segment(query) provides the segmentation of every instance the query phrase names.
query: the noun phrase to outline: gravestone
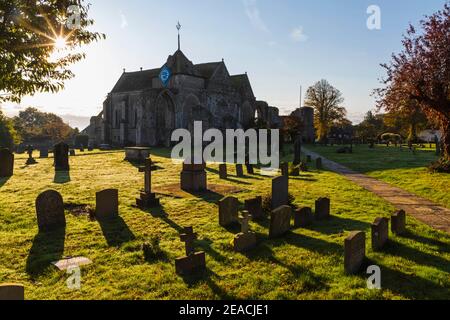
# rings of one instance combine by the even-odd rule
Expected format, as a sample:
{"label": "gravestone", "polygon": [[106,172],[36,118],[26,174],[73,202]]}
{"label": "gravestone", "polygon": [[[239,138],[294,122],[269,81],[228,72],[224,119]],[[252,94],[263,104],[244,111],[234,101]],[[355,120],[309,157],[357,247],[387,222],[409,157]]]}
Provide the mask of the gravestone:
{"label": "gravestone", "polygon": [[44,148],[40,149],[40,158],[48,158],[49,152],[48,154],[48,150],[47,148]]}
{"label": "gravestone", "polygon": [[320,157],[316,159],[316,169],[318,170],[322,170],[323,167],[322,162],[322,157],[321,159]]}
{"label": "gravestone", "polygon": [[365,243],[366,237],[364,232],[360,231],[354,231],[345,239],[344,244],[344,264],[345,272],[349,274],[354,274],[360,271],[363,262],[365,258]]}
{"label": "gravestone", "polygon": [[281,175],[284,176],[289,176],[289,163],[285,162],[283,162],[280,166],[281,171]]}
{"label": "gravestone", "polygon": [[14,169],[14,154],[8,149],[4,148],[0,148],[0,178],[9,177],[13,175]]}
{"label": "gravestone", "polygon": [[374,222],[371,227],[371,236],[372,248],[374,251],[378,251],[382,249],[387,242],[388,241],[389,233],[389,219],[385,218],[380,218],[379,216]]}
{"label": "gravestone", "polygon": [[207,164],[187,164],[186,161],[183,165],[183,169],[181,173],[180,178],[181,189],[189,192],[199,192],[207,190],[207,174],[205,170]]}
{"label": "gravestone", "polygon": [[49,190],[42,193],[37,197],[35,205],[36,207],[37,219],[39,230],[39,232],[46,232],[55,230],[60,228],[64,228],[66,224],[64,209],[64,205],[62,196],[56,191],[52,190]]}
{"label": "gravestone", "polygon": [[93,147],[92,146],[88,146],[88,152],[92,152],[93,151]]}
{"label": "gravestone", "polygon": [[176,258],[175,263],[176,273],[182,275],[188,275],[200,271],[204,270],[206,267],[206,260],[204,252],[195,252],[194,242],[197,238],[197,234],[194,233],[192,227],[184,227],[184,233],[180,235],[180,240],[185,242],[186,257]]}
{"label": "gravestone", "polygon": [[242,164],[236,164],[236,173],[237,177],[244,177],[244,173]]}
{"label": "gravestone", "polygon": [[406,231],[406,214],[404,210],[399,210],[392,215],[391,220],[391,229],[394,234],[401,235],[405,233]]}
{"label": "gravestone", "polygon": [[302,144],[301,146],[302,140],[301,136],[297,136],[297,137],[294,143],[294,163],[293,161],[294,166],[296,166],[300,164],[301,160],[301,152]]}
{"label": "gravestone", "polygon": [[72,156],[75,156],[76,154],[74,149],[70,149],[69,153],[71,157]]}
{"label": "gravestone", "polygon": [[4,284],[0,284],[0,301],[21,301],[25,299],[24,294],[24,286],[20,284],[12,284],[6,283]]}
{"label": "gravestone", "polygon": [[255,247],[257,241],[255,233],[249,230],[249,222],[252,217],[248,211],[244,211],[242,217],[239,217],[239,221],[241,225],[241,233],[236,235],[233,242],[234,246],[234,251],[239,252],[244,252],[249,250]]}
{"label": "gravestone", "polygon": [[292,208],[286,205],[285,206],[281,206],[271,212],[269,230],[269,237],[274,238],[282,236],[290,230],[291,224]]}
{"label": "gravestone", "polygon": [[220,179],[227,179],[228,175],[227,177],[227,165],[225,164],[220,164],[219,167],[219,175]]}
{"label": "gravestone", "polygon": [[264,213],[262,207],[262,198],[263,197],[259,196],[252,199],[245,200],[245,210],[247,210],[254,220],[258,220],[264,218]]}
{"label": "gravestone", "polygon": [[64,143],[60,143],[56,145],[55,144],[53,152],[54,156],[54,162],[55,170],[58,171],[69,171],[70,167],[69,166],[69,156],[68,158],[69,146]]}
{"label": "gravestone", "polygon": [[144,178],[144,191],[140,193],[140,198],[136,199],[136,203],[139,208],[144,209],[160,206],[160,199],[156,198],[156,194],[151,192],[151,180],[152,166],[152,162],[150,158],[145,159]]}
{"label": "gravestone", "polygon": [[84,152],[84,148],[82,145],[79,149],[80,152]]}
{"label": "gravestone", "polygon": [[289,180],[287,176],[281,176],[272,179],[272,196],[271,194],[272,200],[271,198],[272,209],[276,209],[280,207],[280,206],[287,205],[289,200],[289,189],[288,191]]}
{"label": "gravestone", "polygon": [[318,220],[324,220],[330,218],[330,199],[328,198],[319,198],[315,203],[315,219]]}
{"label": "gravestone", "polygon": [[238,209],[239,203],[237,198],[233,197],[225,197],[225,198],[219,201],[219,223],[222,227],[226,227],[238,222]]}
{"label": "gravestone", "polygon": [[294,216],[294,227],[297,228],[306,227],[312,224],[314,219],[313,212],[312,214],[312,209],[308,207],[304,207],[295,211]]}
{"label": "gravestone", "polygon": [[27,165],[32,165],[37,163],[35,159],[33,157],[33,153],[34,149],[30,144],[28,147],[27,145],[27,150],[28,158],[26,162]]}
{"label": "gravestone", "polygon": [[246,166],[247,174],[252,175],[254,175],[254,168],[252,164],[246,164]]}
{"label": "gravestone", "polygon": [[118,189],[108,189],[96,193],[96,204],[95,217],[99,220],[117,217],[119,213],[118,204]]}

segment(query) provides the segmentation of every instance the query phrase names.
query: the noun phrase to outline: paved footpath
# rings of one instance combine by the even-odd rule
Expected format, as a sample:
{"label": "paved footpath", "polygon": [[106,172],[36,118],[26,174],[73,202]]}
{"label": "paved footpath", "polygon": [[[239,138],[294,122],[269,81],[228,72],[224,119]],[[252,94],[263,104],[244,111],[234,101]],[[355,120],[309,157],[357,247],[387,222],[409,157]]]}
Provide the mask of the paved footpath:
{"label": "paved footpath", "polygon": [[408,214],[414,217],[420,221],[436,229],[450,233],[450,210],[434,203],[429,200],[423,198],[408,192],[402,189],[363,174],[354,171],[342,165],[327,159],[312,151],[302,148],[304,153],[314,158],[321,157],[323,161],[323,165],[332,171],[343,175],[350,180],[369,191],[374,193],[392,204],[398,209],[402,209]]}

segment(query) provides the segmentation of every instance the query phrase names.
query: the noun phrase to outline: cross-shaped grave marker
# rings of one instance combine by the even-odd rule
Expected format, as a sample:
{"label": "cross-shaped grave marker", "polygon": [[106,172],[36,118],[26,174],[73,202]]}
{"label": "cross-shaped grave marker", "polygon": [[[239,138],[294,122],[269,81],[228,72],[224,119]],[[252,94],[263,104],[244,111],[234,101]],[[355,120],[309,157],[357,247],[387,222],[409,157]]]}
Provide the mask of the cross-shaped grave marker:
{"label": "cross-shaped grave marker", "polygon": [[247,234],[249,231],[249,223],[252,218],[248,211],[243,211],[242,215],[243,216],[238,218],[241,225],[241,232],[245,234]]}

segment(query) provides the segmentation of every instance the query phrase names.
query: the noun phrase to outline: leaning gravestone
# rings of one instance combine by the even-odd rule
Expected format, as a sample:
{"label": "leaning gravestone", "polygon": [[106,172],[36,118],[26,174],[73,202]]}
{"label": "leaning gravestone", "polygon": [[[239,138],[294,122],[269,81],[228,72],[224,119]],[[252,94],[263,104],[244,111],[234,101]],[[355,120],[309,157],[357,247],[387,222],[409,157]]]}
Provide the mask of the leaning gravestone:
{"label": "leaning gravestone", "polygon": [[275,209],[279,208],[280,206],[287,205],[289,200],[289,189],[288,191],[289,180],[287,176],[282,176],[272,179],[272,191],[271,200],[272,210]]}
{"label": "leaning gravestone", "polygon": [[0,301],[20,301],[24,300],[24,286],[20,284],[11,284],[8,283],[4,284],[0,284]]}
{"label": "leaning gravestone", "polygon": [[391,229],[394,234],[401,235],[405,233],[406,231],[406,214],[404,210],[399,210],[392,215],[391,220]]}
{"label": "leaning gravestone", "polygon": [[350,274],[354,274],[360,271],[363,262],[365,258],[365,239],[366,241],[365,233],[361,231],[355,231],[350,234],[345,240],[344,245],[344,266],[346,273]]}
{"label": "leaning gravestone", "polygon": [[276,209],[271,212],[270,220],[269,233],[269,238],[275,238],[283,235],[289,231],[291,226],[290,222],[292,214],[292,207],[284,205]]}
{"label": "leaning gravestone", "polygon": [[60,228],[64,228],[66,224],[64,209],[64,205],[62,196],[56,191],[52,190],[49,190],[42,193],[37,197],[36,202],[36,209],[39,232],[46,232],[55,230]]}
{"label": "leaning gravestone", "polygon": [[378,251],[382,249],[387,242],[388,241],[389,233],[389,219],[385,218],[380,218],[379,216],[374,222],[371,227],[371,237],[372,247],[374,251]]}
{"label": "leaning gravestone", "polygon": [[263,197],[259,196],[258,197],[251,199],[245,200],[245,210],[247,210],[254,220],[258,220],[263,218],[264,217],[264,213],[262,207],[262,198]]}
{"label": "leaning gravestone", "polygon": [[69,171],[69,156],[68,158],[69,146],[64,143],[60,143],[56,145],[55,144],[53,153],[54,155],[54,160],[55,170],[58,171]]}
{"label": "leaning gravestone", "polygon": [[0,148],[0,178],[9,177],[13,175],[14,167],[14,154],[8,149],[4,148]]}
{"label": "leaning gravestone", "polygon": [[219,175],[220,179],[227,179],[227,165],[225,164],[220,164],[219,167]]}
{"label": "leaning gravestone", "polygon": [[330,199],[326,198],[319,198],[315,203],[315,219],[318,220],[324,220],[329,218],[330,216]]}
{"label": "leaning gravestone", "polygon": [[242,164],[236,164],[236,173],[237,177],[244,177],[244,173]]}
{"label": "leaning gravestone", "polygon": [[187,275],[191,274],[195,272],[202,271],[206,268],[206,263],[205,252],[195,252],[194,242],[197,238],[197,234],[193,232],[193,227],[184,227],[184,233],[180,235],[180,240],[185,242],[186,257],[176,258],[175,263],[176,273],[182,275]]}
{"label": "leaning gravestone", "polygon": [[233,197],[227,197],[219,201],[219,224],[224,227],[226,227],[230,225],[238,222],[238,209],[239,203],[237,198]]}
{"label": "leaning gravestone", "polygon": [[99,220],[110,218],[118,217],[118,189],[108,189],[96,193],[96,206],[95,217]]}
{"label": "leaning gravestone", "polygon": [[236,235],[233,242],[234,246],[234,251],[239,252],[244,252],[249,250],[255,247],[257,241],[255,233],[249,230],[249,222],[252,218],[248,211],[243,211],[243,217],[238,219],[241,224],[241,233]]}
{"label": "leaning gravestone", "polygon": [[305,207],[295,211],[294,216],[294,227],[297,228],[306,227],[312,224],[313,222],[314,217],[312,211],[312,209],[308,207]]}

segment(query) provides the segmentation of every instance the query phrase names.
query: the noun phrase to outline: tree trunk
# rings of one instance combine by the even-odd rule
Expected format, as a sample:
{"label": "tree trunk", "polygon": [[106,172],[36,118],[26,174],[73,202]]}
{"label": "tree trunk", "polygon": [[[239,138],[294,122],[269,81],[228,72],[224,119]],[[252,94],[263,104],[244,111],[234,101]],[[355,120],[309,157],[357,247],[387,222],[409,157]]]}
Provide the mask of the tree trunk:
{"label": "tree trunk", "polygon": [[450,160],[450,119],[446,118],[445,117],[442,121],[442,157],[448,160]]}

